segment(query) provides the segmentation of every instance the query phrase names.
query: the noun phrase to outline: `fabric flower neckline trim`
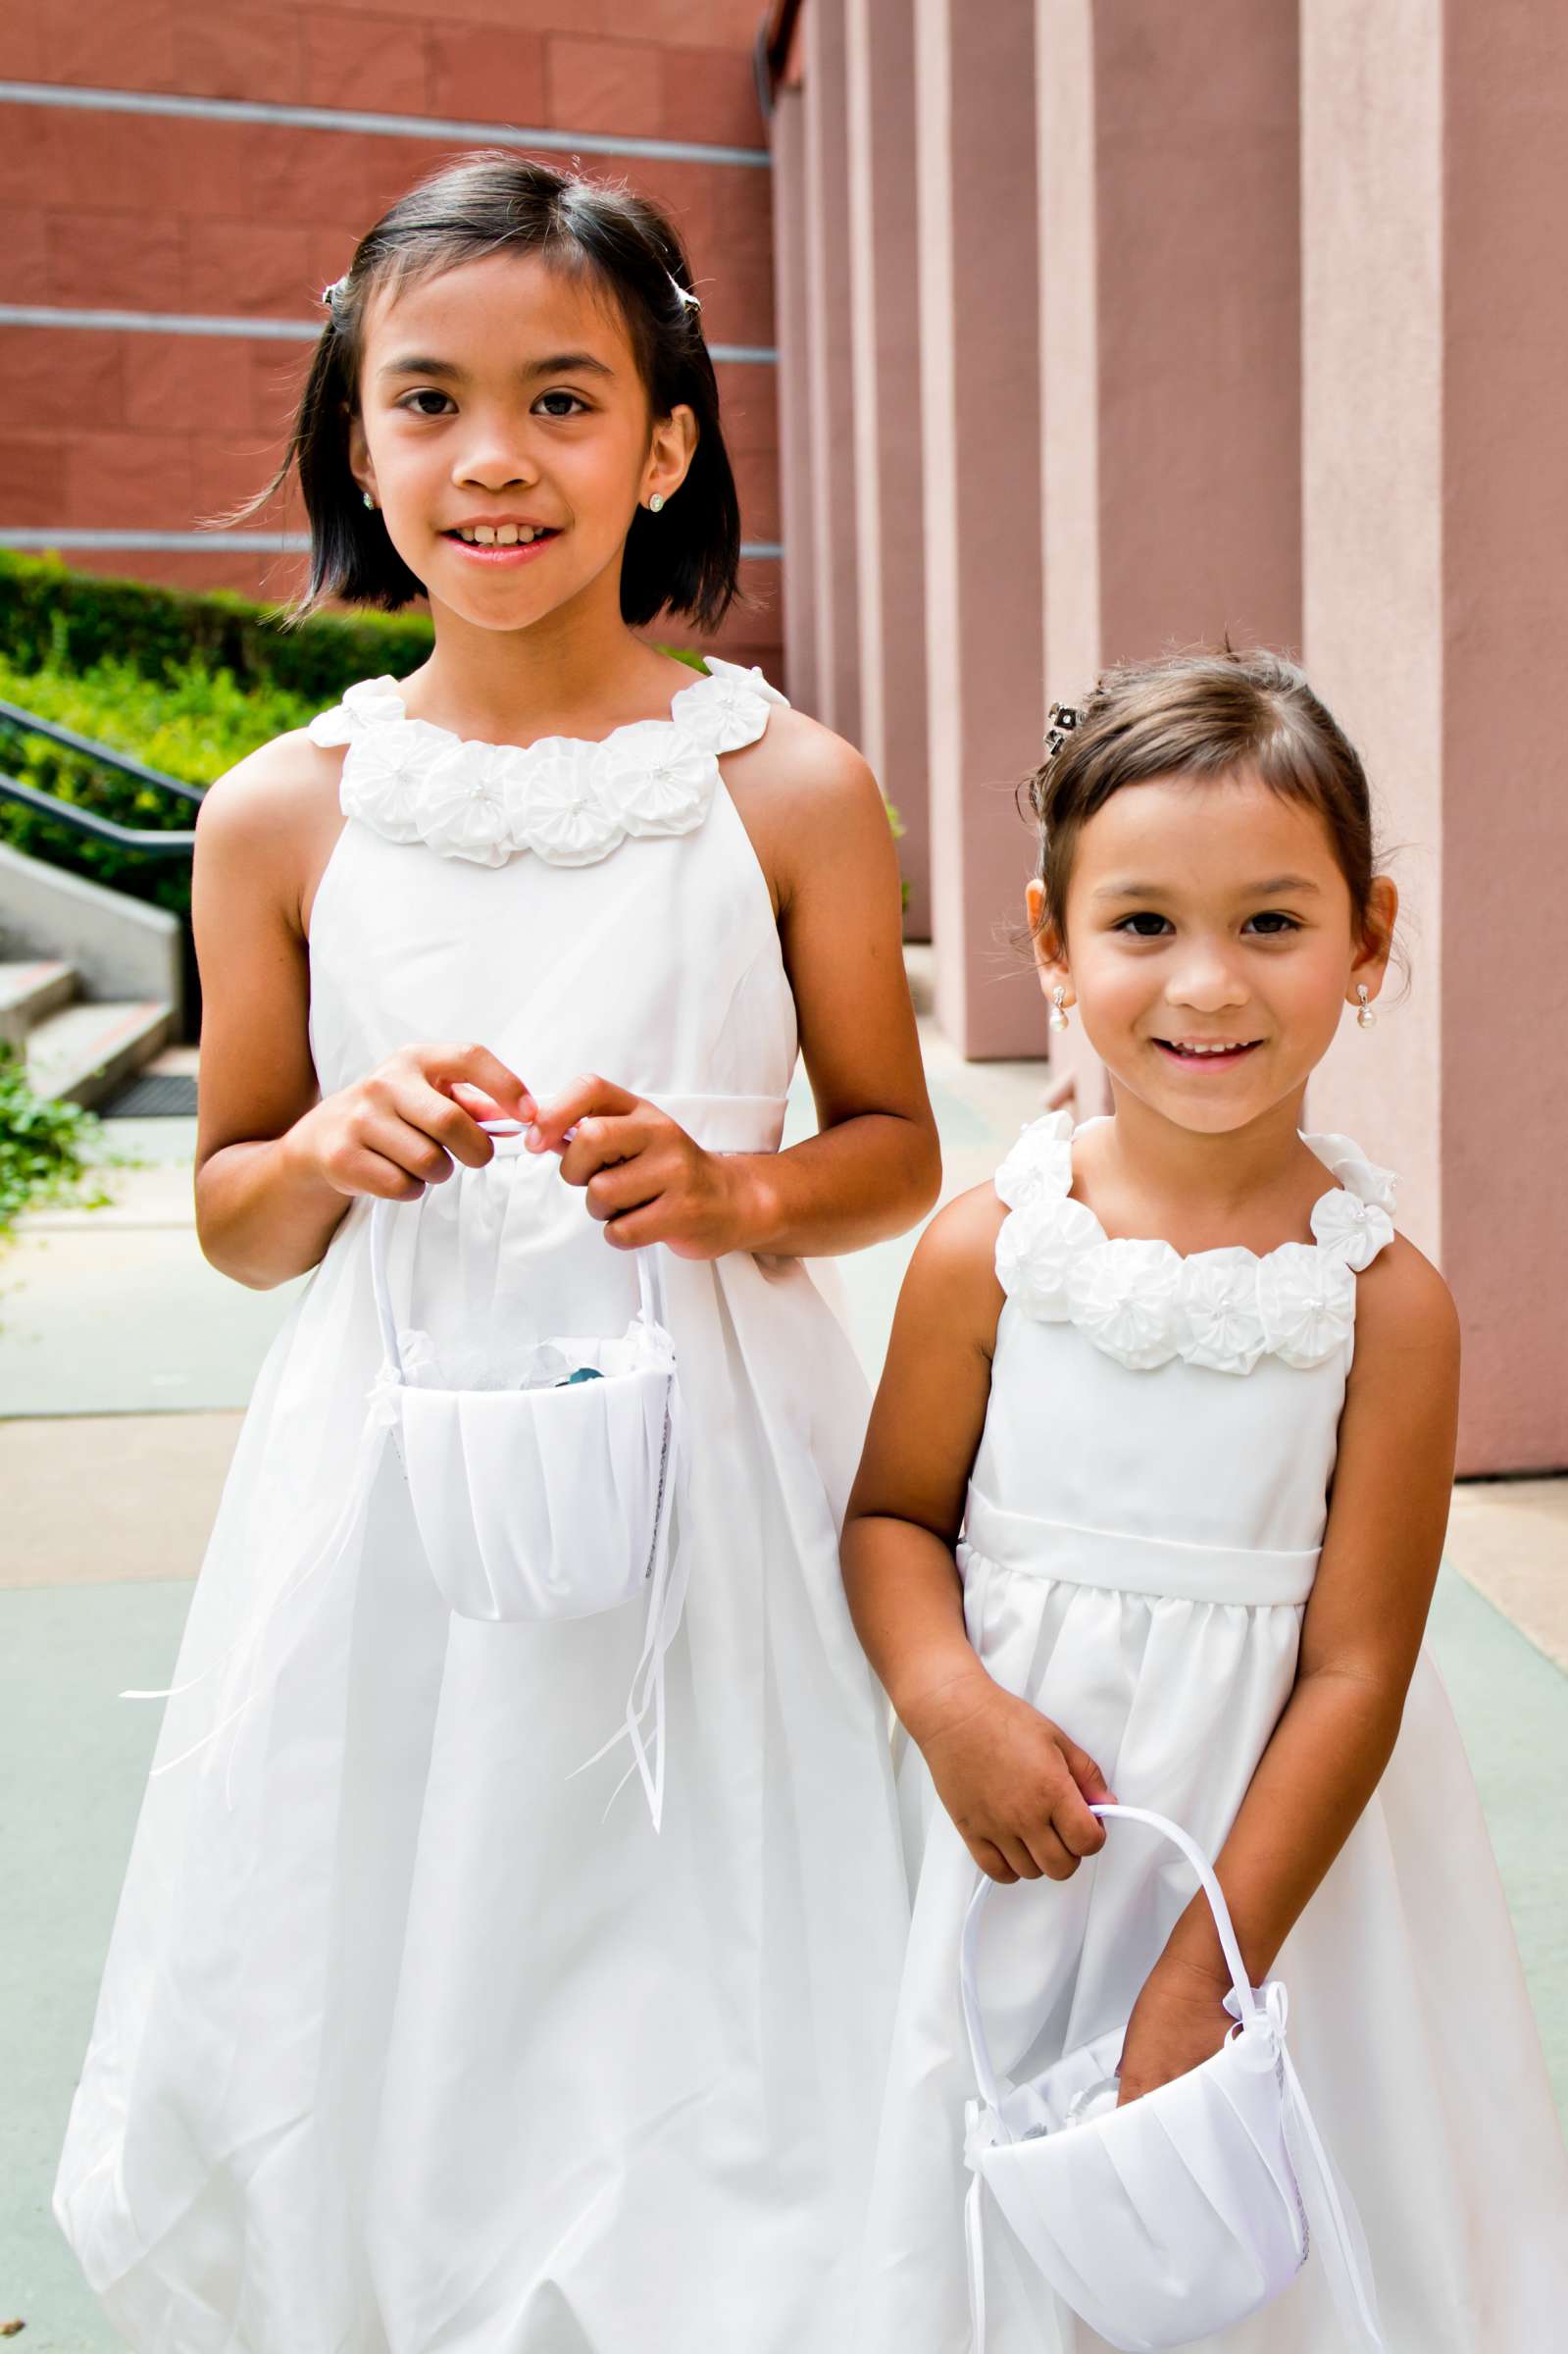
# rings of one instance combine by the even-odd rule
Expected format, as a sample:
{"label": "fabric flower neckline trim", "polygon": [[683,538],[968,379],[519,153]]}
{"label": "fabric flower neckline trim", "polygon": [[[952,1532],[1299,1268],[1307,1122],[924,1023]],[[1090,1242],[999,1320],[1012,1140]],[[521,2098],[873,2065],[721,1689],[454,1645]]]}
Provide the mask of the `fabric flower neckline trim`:
{"label": "fabric flower neckline trim", "polygon": [[767,729],[772,708],[788,704],[761,672],[708,656],[706,672],[673,693],[669,718],[627,722],[601,740],[546,737],[525,747],[473,740],[408,715],[398,682],[387,675],[348,687],[338,704],[310,721],[308,735],[321,746],[346,745],[340,792],[342,810],[389,840],[495,868],[528,851],[555,865],[584,865],[607,856],[630,837],[683,834],[703,823],[720,782],[719,756],[756,742]]}
{"label": "fabric flower neckline trim", "polygon": [[1317,1200],[1310,1214],[1313,1244],[1287,1243],[1262,1255],[1239,1246],[1182,1255],[1166,1241],[1107,1237],[1091,1209],[1072,1197],[1074,1120],[1058,1111],[1028,1125],[997,1172],[994,1189],[1009,1210],[996,1239],[995,1270],[1009,1301],[1037,1321],[1072,1321],[1103,1352],[1133,1370],[1152,1369],[1175,1358],[1221,1372],[1245,1375],[1266,1355],[1302,1368],[1326,1361],[1354,1338],[1355,1278],[1391,1240],[1396,1180],[1340,1134],[1303,1135],[1303,1139],[1337,1181]]}

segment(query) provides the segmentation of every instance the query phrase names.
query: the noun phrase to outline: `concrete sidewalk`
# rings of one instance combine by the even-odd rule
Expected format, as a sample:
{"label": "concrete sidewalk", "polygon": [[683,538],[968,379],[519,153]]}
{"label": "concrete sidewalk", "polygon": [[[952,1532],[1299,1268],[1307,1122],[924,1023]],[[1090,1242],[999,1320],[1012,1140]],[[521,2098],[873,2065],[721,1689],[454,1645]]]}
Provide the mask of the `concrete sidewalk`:
{"label": "concrete sidewalk", "polygon": [[[114,1123],[146,1164],[115,1179],[115,1208],[35,1218],[0,1266],[0,1854],[11,1930],[0,1950],[0,2315],[23,2318],[31,2354],[106,2354],[115,2345],[48,2215],[53,2172],[154,1735],[158,1711],[120,1705],[118,1691],[166,1683],[245,1397],[295,1289],[258,1296],[223,1280],[202,1261],[189,1214],[192,1121]],[[1480,1782],[1559,2098],[1568,2114],[1568,1856],[1545,1836],[1568,1766],[1568,1480],[1466,1487],[1458,1491],[1431,1636]],[[1039,1110],[1039,1065],[965,1065],[927,1025],[927,1061],[944,1144],[949,1195],[987,1178],[1023,1121]],[[874,1372],[913,1237],[843,1262],[858,1344]],[[810,1130],[809,1096],[799,1087],[790,1134]]]}

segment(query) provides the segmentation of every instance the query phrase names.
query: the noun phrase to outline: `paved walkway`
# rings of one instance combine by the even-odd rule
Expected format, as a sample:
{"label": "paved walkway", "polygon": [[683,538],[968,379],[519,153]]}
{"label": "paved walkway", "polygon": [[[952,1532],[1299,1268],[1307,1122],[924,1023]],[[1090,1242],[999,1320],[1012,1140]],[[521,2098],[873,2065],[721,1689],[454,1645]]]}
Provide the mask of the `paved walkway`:
{"label": "paved walkway", "polygon": [[[117,1704],[119,1689],[166,1682],[201,1552],[254,1371],[292,1293],[251,1294],[221,1279],[202,1261],[189,1219],[191,1122],[115,1122],[114,1136],[146,1163],[117,1180],[115,1208],[38,1218],[0,1263],[0,1868],[8,1930],[0,1955],[0,2319],[24,2319],[23,2354],[109,2354],[114,2343],[56,2233],[47,2208],[53,2170],[156,1724],[156,1711]],[[1551,1828],[1568,1769],[1568,1480],[1467,1487],[1458,1491],[1432,1635],[1478,1773],[1560,2099],[1568,2114],[1568,1858]],[[927,1055],[953,1193],[985,1178],[1038,1100],[1037,1065],[965,1066],[933,1034]],[[858,1341],[875,1368],[911,1240],[845,1262]],[[809,1127],[809,1102],[802,1089],[793,1125]]]}

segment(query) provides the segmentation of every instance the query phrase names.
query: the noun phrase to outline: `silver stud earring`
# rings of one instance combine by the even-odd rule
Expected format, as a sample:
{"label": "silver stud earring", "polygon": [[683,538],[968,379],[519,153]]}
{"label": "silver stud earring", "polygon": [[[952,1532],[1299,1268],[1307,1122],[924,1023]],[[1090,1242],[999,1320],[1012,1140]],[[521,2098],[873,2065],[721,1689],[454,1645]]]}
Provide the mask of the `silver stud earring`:
{"label": "silver stud earring", "polygon": [[661,512],[665,504],[665,494],[656,492],[651,497],[649,503],[649,511],[655,514]]}
{"label": "silver stud earring", "polygon": [[1375,1026],[1378,1017],[1372,1006],[1367,986],[1363,984],[1357,987],[1358,1008],[1356,1016],[1358,1025],[1365,1030]]}
{"label": "silver stud earring", "polygon": [[1048,1026],[1054,1031],[1066,1031],[1070,1026],[1068,1013],[1065,1008],[1066,990],[1063,986],[1058,985],[1052,992],[1052,1009],[1048,1018]]}
{"label": "silver stud earring", "polygon": [[362,495],[364,506],[368,509],[374,510],[377,503],[372,493],[368,490],[363,490]]}

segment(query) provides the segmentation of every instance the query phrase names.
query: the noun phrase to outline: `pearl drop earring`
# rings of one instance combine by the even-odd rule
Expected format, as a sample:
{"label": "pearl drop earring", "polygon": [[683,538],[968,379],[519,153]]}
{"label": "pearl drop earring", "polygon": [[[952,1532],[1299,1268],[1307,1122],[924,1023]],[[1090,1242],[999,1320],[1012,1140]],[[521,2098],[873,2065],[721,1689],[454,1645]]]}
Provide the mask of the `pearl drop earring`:
{"label": "pearl drop earring", "polygon": [[662,511],[665,503],[665,495],[657,492],[651,496],[649,503],[649,511],[656,514]]}
{"label": "pearl drop earring", "polygon": [[1057,1031],[1066,1031],[1070,1026],[1068,1013],[1065,1009],[1066,991],[1063,986],[1058,985],[1052,992],[1052,1009],[1048,1018],[1048,1024],[1051,1029]]}
{"label": "pearl drop earring", "polygon": [[1368,1030],[1375,1025],[1378,1017],[1372,1006],[1368,988],[1364,984],[1357,987],[1358,1008],[1356,1016],[1358,1026]]}

